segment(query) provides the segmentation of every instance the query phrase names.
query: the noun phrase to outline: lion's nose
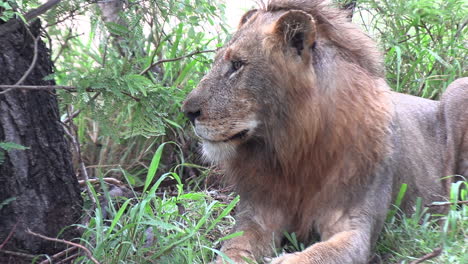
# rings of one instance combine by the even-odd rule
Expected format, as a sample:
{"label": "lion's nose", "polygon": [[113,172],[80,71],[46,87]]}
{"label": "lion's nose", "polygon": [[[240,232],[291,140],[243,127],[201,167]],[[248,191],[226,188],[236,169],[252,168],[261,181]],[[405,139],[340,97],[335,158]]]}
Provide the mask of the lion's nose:
{"label": "lion's nose", "polygon": [[190,122],[194,123],[196,118],[200,116],[201,114],[201,110],[198,106],[197,104],[191,103],[190,99],[189,101],[186,101],[183,105],[182,110],[186,116],[190,121]]}
{"label": "lion's nose", "polygon": [[200,116],[201,115],[201,111],[199,109],[198,111],[192,112],[185,112],[185,114],[190,121],[190,122],[194,123],[196,118]]}

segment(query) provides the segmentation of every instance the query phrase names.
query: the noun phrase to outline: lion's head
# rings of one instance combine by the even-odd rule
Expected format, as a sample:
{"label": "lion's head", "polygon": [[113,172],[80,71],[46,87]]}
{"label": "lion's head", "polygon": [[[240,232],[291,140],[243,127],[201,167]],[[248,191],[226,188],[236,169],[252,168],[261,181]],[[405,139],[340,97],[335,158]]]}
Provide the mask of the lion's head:
{"label": "lion's head", "polygon": [[344,149],[352,149],[365,159],[372,158],[378,150],[366,151],[361,150],[379,142],[387,125],[387,108],[381,98],[386,88],[379,84],[383,79],[383,70],[379,53],[374,43],[355,26],[347,21],[345,14],[327,7],[320,1],[284,1],[271,1],[266,7],[247,12],[242,18],[237,31],[229,42],[217,52],[212,69],[202,80],[197,88],[189,94],[182,109],[193,123],[197,135],[202,139],[203,153],[211,162],[220,162],[249,159],[257,163],[257,169],[266,162],[285,171],[295,165],[289,161],[314,163],[315,159],[323,165],[339,158]]}

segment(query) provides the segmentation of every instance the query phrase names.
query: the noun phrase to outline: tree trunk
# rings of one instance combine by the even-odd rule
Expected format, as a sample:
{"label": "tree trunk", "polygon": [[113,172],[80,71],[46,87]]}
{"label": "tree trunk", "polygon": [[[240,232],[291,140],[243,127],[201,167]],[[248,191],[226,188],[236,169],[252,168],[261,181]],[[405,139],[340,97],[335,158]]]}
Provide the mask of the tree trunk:
{"label": "tree trunk", "polygon": [[[59,236],[67,240],[77,236],[76,232],[68,231],[61,233],[65,227],[77,223],[81,215],[82,200],[77,179],[73,172],[70,152],[59,118],[58,106],[55,92],[40,90],[36,91],[13,89],[7,92],[0,90],[0,142],[13,142],[29,148],[25,150],[11,150],[5,153],[5,159],[0,166],[0,263],[27,263],[19,257],[11,254],[11,251],[32,254],[47,254],[56,253],[63,245],[38,238],[26,233],[27,229],[51,237]],[[28,69],[34,57],[34,40],[31,35],[39,36],[40,23],[37,19],[30,28],[31,34],[22,24],[0,36],[0,84],[12,85],[17,83]],[[44,43],[39,39],[37,49],[37,59],[34,67],[23,84],[28,85],[54,85],[54,81],[42,80],[53,71],[49,52]],[[6,24],[0,25],[0,31]]]}

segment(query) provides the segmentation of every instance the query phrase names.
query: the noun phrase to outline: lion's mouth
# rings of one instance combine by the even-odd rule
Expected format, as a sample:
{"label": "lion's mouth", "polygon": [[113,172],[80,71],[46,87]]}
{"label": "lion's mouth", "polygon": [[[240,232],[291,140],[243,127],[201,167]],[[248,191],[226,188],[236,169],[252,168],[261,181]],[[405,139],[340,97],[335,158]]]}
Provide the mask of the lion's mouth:
{"label": "lion's mouth", "polygon": [[241,141],[247,138],[250,131],[250,129],[245,129],[241,131],[228,138],[224,139],[215,140],[211,139],[198,135],[203,141],[213,143],[227,143],[232,142]]}
{"label": "lion's mouth", "polygon": [[245,129],[241,131],[242,132],[237,133],[229,138],[225,140],[223,140],[223,142],[227,142],[235,140],[242,140],[246,138],[248,134],[249,130],[250,129]]}

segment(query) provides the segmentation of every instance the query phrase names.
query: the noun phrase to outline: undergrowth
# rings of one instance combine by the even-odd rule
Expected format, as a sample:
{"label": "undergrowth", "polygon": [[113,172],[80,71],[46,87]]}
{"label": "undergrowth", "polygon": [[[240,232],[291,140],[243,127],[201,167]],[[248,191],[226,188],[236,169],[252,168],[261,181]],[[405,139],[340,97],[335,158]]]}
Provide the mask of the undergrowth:
{"label": "undergrowth", "polygon": [[[92,184],[88,184],[97,202],[95,208],[88,203],[90,220],[85,224],[76,226],[84,231],[79,243],[91,250],[93,256],[102,263],[110,264],[117,263],[210,263],[220,253],[219,248],[222,241],[242,234],[241,233],[229,234],[234,224],[234,220],[231,215],[240,198],[229,194],[229,201],[217,200],[216,194],[205,191],[195,192],[184,192],[185,187],[178,174],[172,171],[164,174],[159,178],[155,178],[162,154],[164,143],[157,150],[147,171],[146,178],[142,186],[142,192],[135,191],[136,185],[127,178],[127,182],[132,194],[130,198],[111,197],[107,186],[101,178],[101,192],[97,191]],[[468,205],[457,205],[458,201],[468,199],[468,181],[461,181],[452,184],[449,200],[451,205],[434,204],[431,206],[449,206],[448,214],[432,215],[428,213],[428,205],[423,205],[419,199],[415,206],[415,212],[407,217],[398,210],[390,211],[389,216],[376,248],[376,255],[373,263],[408,263],[440,247],[442,254],[426,263],[451,263],[458,264],[467,263],[468,257]],[[277,253],[303,250],[305,247],[302,241],[298,241],[295,234],[285,234],[289,242]],[[175,192],[161,192],[159,188],[161,183],[168,178],[177,181]],[[85,256],[81,256],[73,263],[93,263]],[[400,195],[395,204],[398,204],[404,195]]]}
{"label": "undergrowth", "polygon": [[[432,206],[442,206],[449,207],[447,214],[432,214],[428,212],[430,205],[423,205],[420,199],[417,199],[414,213],[410,215],[405,215],[397,208],[404,196],[405,188],[402,188],[402,195],[395,201],[394,210],[389,211],[387,220],[376,247],[376,252],[369,264],[391,263],[408,264],[434,251],[440,249],[440,254],[424,262],[425,263],[442,264],[463,264],[468,263],[468,222],[468,205],[456,205],[460,201],[468,201],[468,180],[456,182],[452,184],[449,202],[452,205],[447,205],[447,202],[434,203]],[[290,234],[285,233],[287,242],[277,253],[301,251],[307,247],[300,241],[298,241],[294,233]]]}
{"label": "undergrowth", "polygon": [[428,211],[428,205],[422,205],[421,200],[417,200],[415,207],[415,212],[409,216],[400,213],[390,218],[385,225],[383,234],[381,236],[377,246],[377,251],[384,263],[409,263],[422,256],[429,253],[438,248],[442,248],[440,256],[434,258],[426,261],[425,263],[468,263],[468,249],[466,246],[468,243],[468,206],[464,205],[457,205],[457,201],[464,201],[468,200],[468,196],[467,192],[468,182],[464,180],[452,184],[449,202],[453,205],[444,205],[444,203],[436,203],[432,206],[442,206],[449,207],[447,214],[439,215],[431,215]]}
{"label": "undergrowth", "polygon": [[[111,198],[106,184],[101,179],[102,195],[89,183],[92,193],[97,202],[95,207],[88,211],[90,219],[86,224],[76,226],[84,231],[83,235],[79,240],[81,244],[89,249],[94,257],[102,263],[110,264],[115,263],[208,263],[213,259],[221,241],[240,234],[228,234],[234,221],[230,214],[240,197],[230,196],[229,202],[220,202],[213,198],[209,192],[185,192],[183,184],[178,174],[174,172],[166,173],[156,180],[155,176],[161,159],[163,144],[157,150],[148,169],[147,176],[141,193],[137,193],[130,182],[127,182],[133,194],[133,198]],[[159,192],[160,183],[169,178],[177,181],[177,192]],[[82,256],[73,263],[93,263],[86,256]]]}

